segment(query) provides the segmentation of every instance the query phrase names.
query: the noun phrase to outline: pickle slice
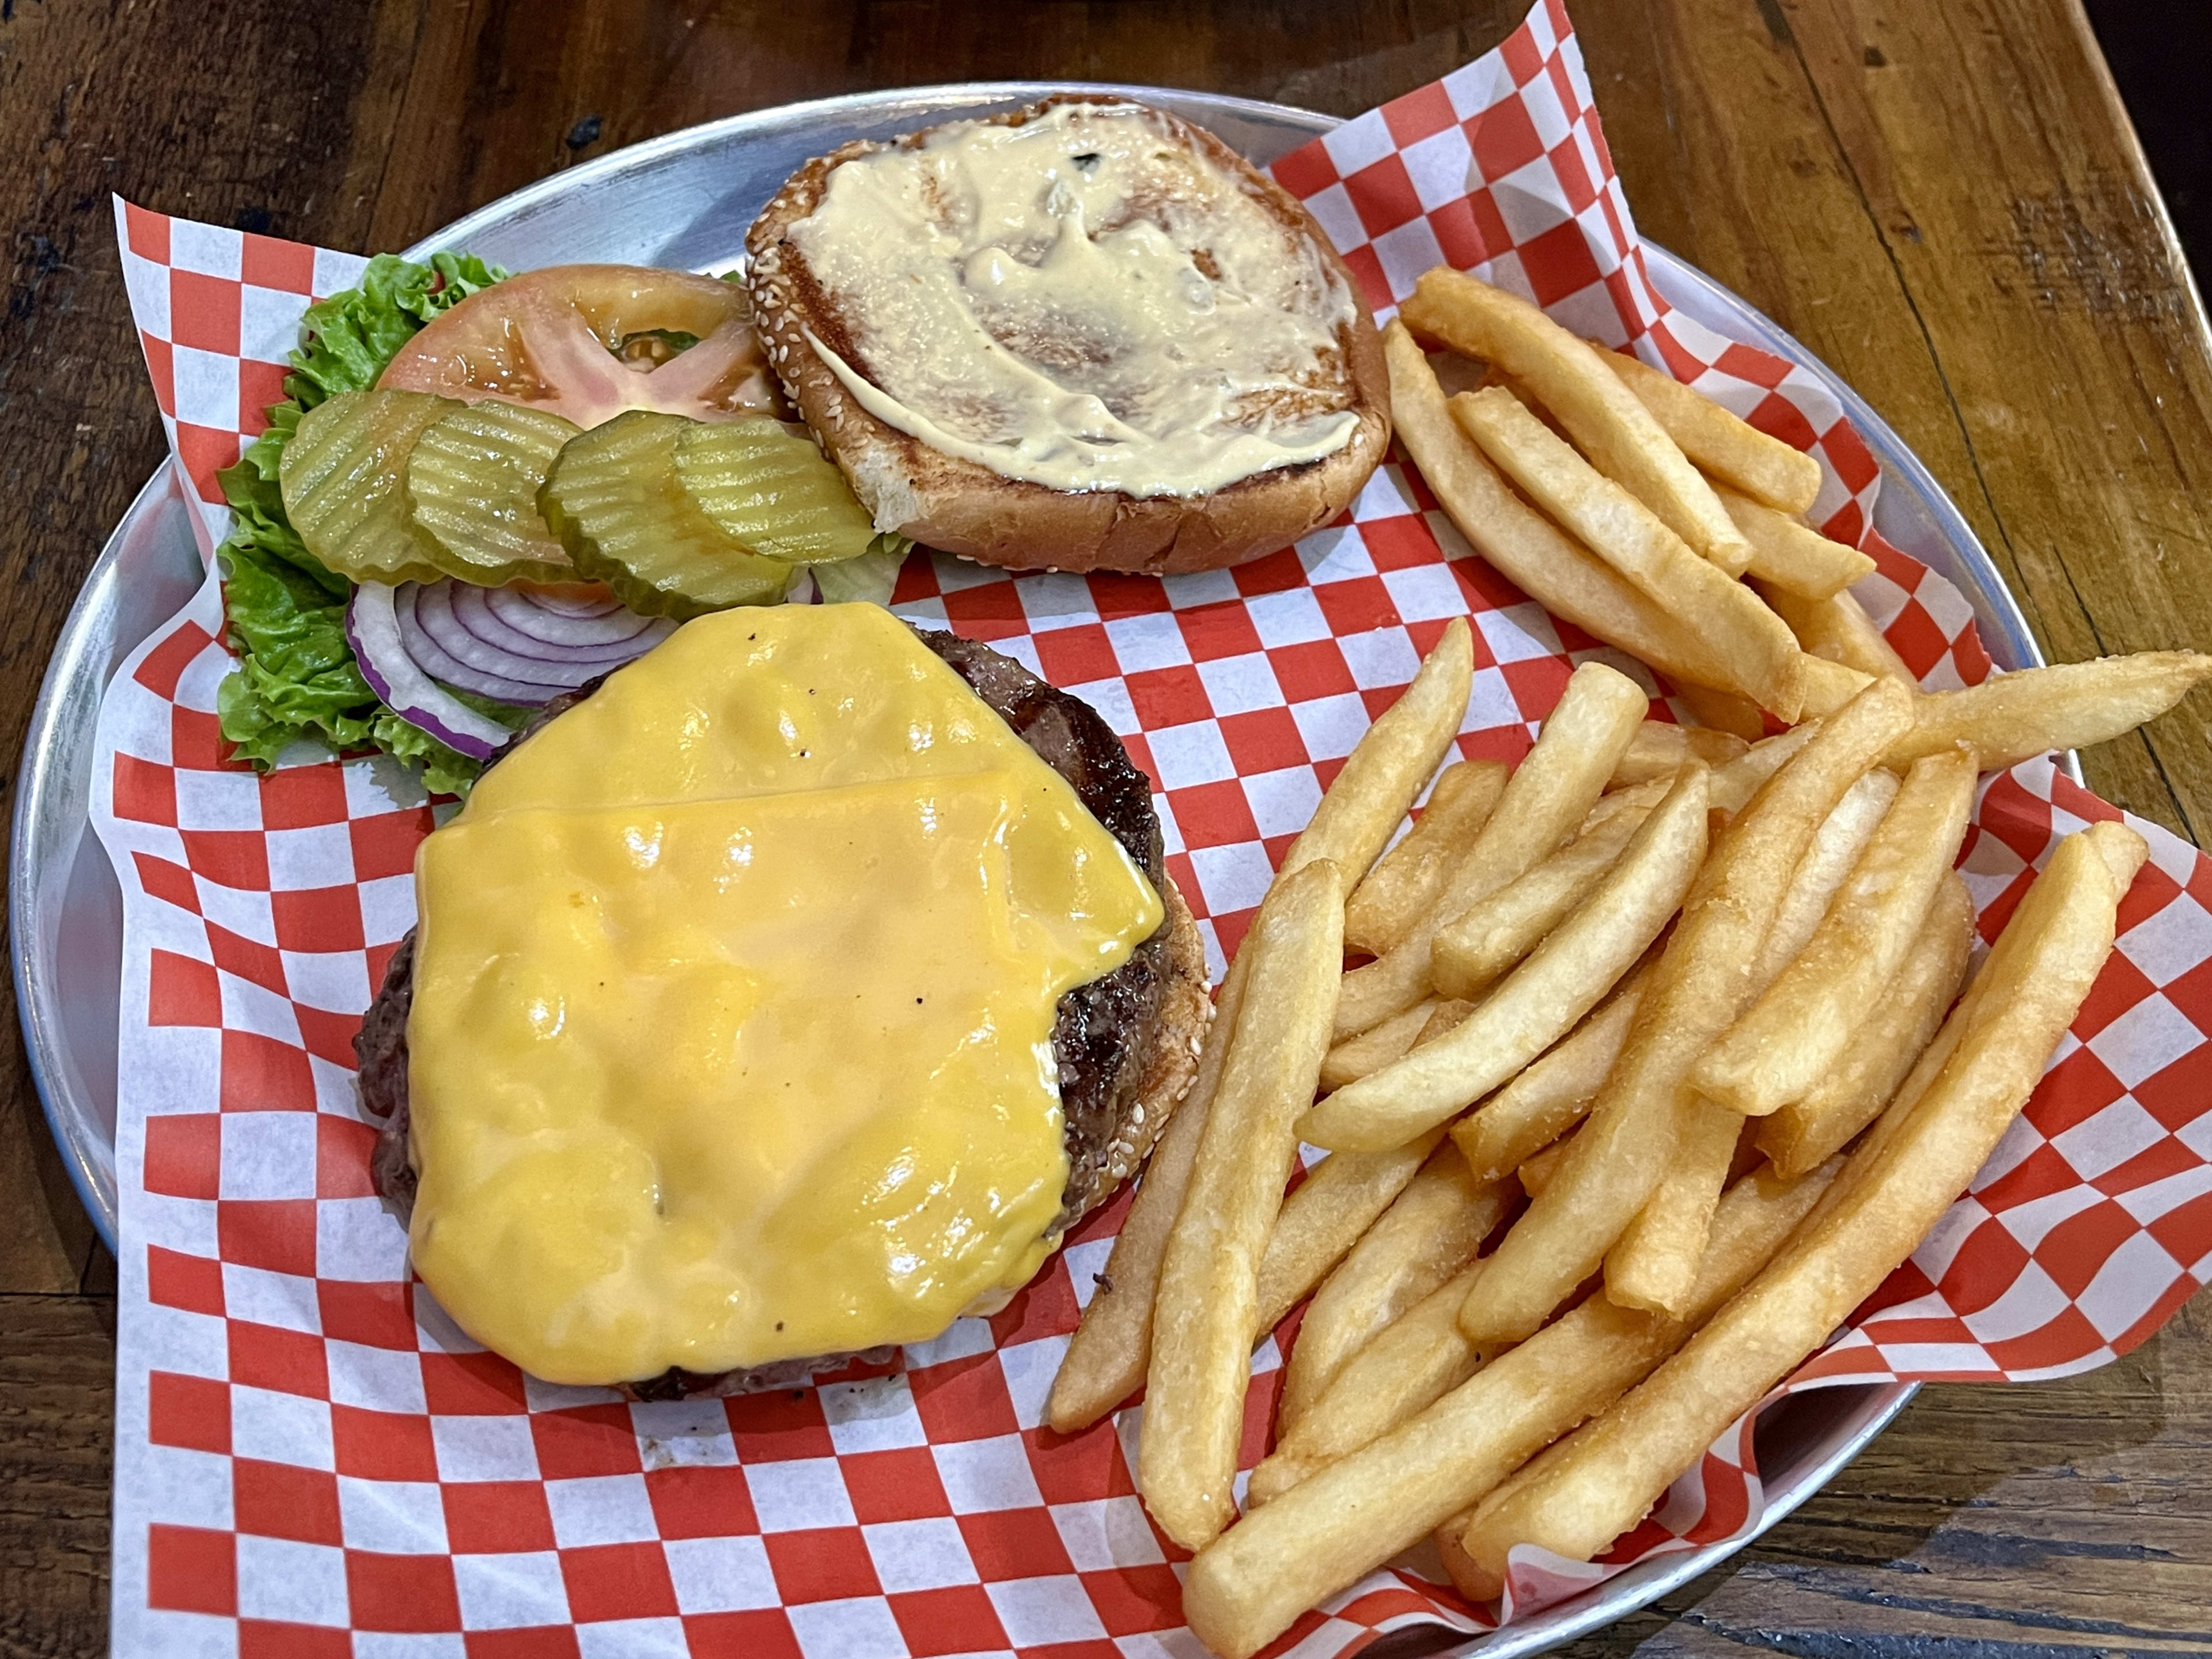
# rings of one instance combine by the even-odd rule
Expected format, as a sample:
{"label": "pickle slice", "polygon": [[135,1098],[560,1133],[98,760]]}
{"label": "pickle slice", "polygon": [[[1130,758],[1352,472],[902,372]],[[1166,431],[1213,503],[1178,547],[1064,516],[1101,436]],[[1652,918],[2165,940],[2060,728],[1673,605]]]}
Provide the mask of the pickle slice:
{"label": "pickle slice", "polygon": [[404,476],[409,453],[426,427],[462,405],[453,400],[417,392],[341,392],[307,412],[283,451],[279,465],[280,488],[288,516],[307,550],[329,569],[357,581],[436,580],[442,574],[409,526]]}
{"label": "pickle slice", "polygon": [[489,400],[453,410],[423,430],[405,462],[404,483],[413,526],[434,562],[447,574],[477,586],[497,586],[518,580],[550,583],[574,580],[574,567],[539,513],[537,494],[560,450],[579,428],[557,415],[505,402]]}
{"label": "pickle slice", "polygon": [[560,452],[538,495],[538,507],[581,574],[605,582],[631,611],[684,619],[737,605],[775,603],[784,597],[794,572],[791,565],[750,552],[727,536],[685,492],[676,473],[675,451],[681,434],[695,424],[683,416],[635,410],[580,434]]}
{"label": "pickle slice", "polygon": [[824,457],[805,434],[767,417],[694,425],[676,441],[676,474],[701,509],[736,542],[756,553],[795,563],[822,563],[846,560],[866,552],[876,534],[870,515],[856,499],[839,469]]}

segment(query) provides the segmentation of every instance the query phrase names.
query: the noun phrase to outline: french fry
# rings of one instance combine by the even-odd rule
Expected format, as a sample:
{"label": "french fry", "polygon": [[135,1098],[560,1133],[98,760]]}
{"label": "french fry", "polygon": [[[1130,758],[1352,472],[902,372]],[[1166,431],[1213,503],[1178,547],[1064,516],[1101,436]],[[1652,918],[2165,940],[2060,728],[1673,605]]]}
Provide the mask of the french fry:
{"label": "french fry", "polygon": [[[1690,1291],[1705,1245],[1706,1227],[1722,1193],[1743,1123],[1740,1115],[1701,1099],[1685,1105],[1681,1142],[1664,1178],[1606,1259],[1606,1294],[1622,1305],[1675,1313]],[[1747,988],[1753,995],[1764,993],[1811,940],[1899,790],[1896,775],[1878,768],[1858,779],[1823,822],[1800,860],[1756,960]]]}
{"label": "french fry", "polygon": [[1508,392],[1533,416],[1565,441],[1571,441],[1568,432],[1527,386],[1492,365],[1486,371],[1479,385],[1458,390],[1481,391],[1495,387]]}
{"label": "french fry", "polygon": [[2147,653],[1993,675],[1979,686],[1924,696],[1919,702],[1915,725],[1884,757],[1884,764],[1899,768],[1925,756],[1960,745],[1973,750],[1984,771],[2000,770],[2051,750],[2082,749],[2121,735],[2171,709],[2190,689],[2212,675],[2212,656],[2184,651]]}
{"label": "french fry", "polygon": [[1876,832],[1899,793],[1901,781],[1896,775],[1878,768],[1860,777],[1821,823],[1793,874],[1773,923],[1761,945],[1752,977],[1757,992],[1762,994],[1814,938],[1838,894]]}
{"label": "french fry", "polygon": [[1971,981],[1934,1037],[1917,1058],[1879,1115],[1851,1149],[1843,1177],[1832,1186],[1808,1219],[1808,1227],[1820,1224],[1877,1163],[1882,1148],[1911,1121],[1913,1112],[1923,1097],[1942,1079],[1967,1032],[1973,1028],[1981,993],[1988,988],[1978,979]]}
{"label": "french fry", "polygon": [[1573,1559],[1589,1559],[1633,1524],[1723,1429],[1814,1350],[1914,1250],[1978,1171],[2034,1087],[2112,948],[2118,906],[2148,849],[2141,837],[2118,823],[2101,823],[2061,843],[1993,949],[1980,977],[1981,994],[1946,1023],[1961,1029],[1939,1074],[1917,1102],[1903,1107],[1892,1133],[1855,1154],[1824,1207],[1808,1218],[1784,1253],[1644,1382],[1479,1509],[1462,1540],[1484,1584],[1498,1581],[1512,1546],[1532,1542]]}
{"label": "french fry", "polygon": [[1557,1170],[1573,1139],[1575,1130],[1571,1130],[1558,1140],[1534,1153],[1519,1165],[1516,1174],[1524,1192],[1531,1198],[1541,1192]]}
{"label": "french fry", "polygon": [[1405,837],[1383,854],[1357,887],[1346,906],[1346,939],[1348,946],[1379,956],[1398,942],[1440,895],[1454,865],[1493,811],[1510,770],[1500,763],[1459,762],[1440,773],[1423,814]]}
{"label": "french fry", "polygon": [[1802,656],[1800,665],[1804,689],[1802,718],[1808,720],[1817,719],[1836,711],[1851,700],[1874,677],[1808,653]]}
{"label": "french fry", "polygon": [[1828,538],[1802,521],[1720,484],[1715,490],[1728,513],[1753,548],[1748,574],[1760,582],[1814,601],[1826,600],[1875,572],[1875,561],[1856,549]]}
{"label": "french fry", "polygon": [[[1492,1599],[1503,1592],[1502,1582],[1486,1594],[1477,1592],[1487,1581],[1482,1570],[1466,1552],[1462,1540],[1477,1510],[1470,1505],[1442,1522],[1431,1536],[1448,1578],[1464,1596],[1477,1603]],[[1492,1498],[1516,1490],[1529,1470],[1528,1464],[1493,1490]]]}
{"label": "french fry", "polygon": [[1484,1179],[1503,1178],[1571,1130],[1582,1119],[1618,1057],[1644,991],[1649,967],[1638,969],[1568,1036],[1451,1127],[1450,1133],[1472,1169]]}
{"label": "french fry", "polygon": [[1560,851],[1573,844],[1573,841],[1601,832],[1622,815],[1633,813],[1638,823],[1664,798],[1681,769],[1678,768],[1668,774],[1638,785],[1608,788],[1593,805]]}
{"label": "french fry", "polygon": [[1730,732],[1698,726],[1685,726],[1662,720],[1646,720],[1637,729],[1607,784],[1612,791],[1674,775],[1692,756],[1711,768],[1723,767],[1747,751],[1747,741]]}
{"label": "french fry", "polygon": [[1917,680],[1856,599],[1848,592],[1840,592],[1824,600],[1809,599],[1778,585],[1754,581],[1754,586],[1788,624],[1807,653],[1872,678],[1894,678],[1916,684]]}
{"label": "french fry", "polygon": [[1604,1260],[1604,1295],[1618,1305],[1678,1316],[1684,1311],[1706,1243],[1707,1231],[1724,1188],[1744,1121],[1740,1115],[1701,1098],[1684,1106],[1674,1158],[1655,1189]]}
{"label": "french fry", "polygon": [[1417,1047],[1443,1036],[1464,1021],[1473,1011],[1474,1003],[1446,998],[1437,1002],[1416,1041]]}
{"label": "french fry", "polygon": [[1351,1355],[1468,1262],[1501,1218],[1511,1191],[1505,1183],[1474,1182],[1456,1150],[1447,1144],[1432,1152],[1422,1169],[1313,1295],[1292,1346],[1278,1413],[1282,1425],[1293,1425],[1306,1405],[1318,1397]]}
{"label": "french fry", "polygon": [[1676,682],[1727,687],[1727,667],[1693,630],[1668,616],[1623,578],[1520,499],[1452,419],[1436,374],[1403,324],[1395,320],[1384,329],[1385,354],[1390,376],[1393,426],[1455,527],[1481,556],[1547,611],[1647,663]]}
{"label": "french fry", "polygon": [[1682,772],[1607,876],[1573,913],[1449,1035],[1328,1096],[1298,1121],[1298,1133],[1310,1143],[1340,1150],[1379,1149],[1413,1138],[1497,1087],[1560,1038],[1617,983],[1666,926],[1695,879],[1707,848],[1707,774],[1700,766]]}
{"label": "french fry", "polygon": [[[1835,1180],[1844,1161],[1833,1156],[1809,1173],[1810,1179],[1801,1188],[1796,1176],[1785,1176],[1756,1157],[1740,1175],[1732,1176],[1715,1215],[1709,1242],[1712,1252],[1699,1262],[1699,1292],[1705,1298],[1679,1323],[1684,1340],[1752,1275],[1768,1264],[1792,1231],[1804,1227],[1837,1189]],[[1480,1505],[1470,1506],[1443,1522],[1432,1535],[1441,1561],[1454,1585],[1472,1600],[1486,1601],[1500,1594],[1502,1583],[1468,1554],[1462,1540],[1480,1508],[1507,1504],[1516,1492],[1540,1474],[1545,1459],[1538,1457],[1492,1491]],[[1794,1201],[1787,1211],[1766,1211],[1761,1218],[1771,1230],[1755,1241],[1763,1251],[1754,1259],[1743,1247],[1744,1202],[1761,1192]],[[1733,1255],[1742,1269],[1731,1282],[1710,1277],[1711,1266],[1724,1259],[1723,1252]]]}
{"label": "french fry", "polygon": [[1194,1080],[1156,1141],[1103,1273],[1061,1364],[1048,1401],[1047,1418],[1056,1432],[1074,1433],[1100,1419],[1143,1387],[1150,1358],[1154,1304],[1162,1261],[1186,1192],[1242,1004],[1248,961],[1241,953],[1225,974]]}
{"label": "french fry", "polygon": [[[1589,1330],[1561,1322],[1571,1340],[1519,1345],[1400,1427],[1294,1485],[1218,1537],[1191,1562],[1183,1586],[1183,1615],[1200,1643],[1223,1659],[1248,1659],[1313,1604],[1353,1582],[1497,1482],[1561,1433],[1607,1404],[1634,1378],[1618,1353],[1626,1334],[1619,1329]],[[1613,1310],[1616,1323],[1646,1317]]]}
{"label": "french fry", "polygon": [[1341,956],[1343,880],[1334,861],[1320,859],[1276,881],[1261,906],[1241,954],[1252,957],[1236,1025],[1224,1035],[1229,1048],[1179,1215],[1168,1239],[1156,1297],[1146,1409],[1138,1459],[1138,1486],[1155,1521],[1183,1547],[1195,1549],[1230,1520],[1251,1343],[1258,1316],[1257,1274],[1297,1148],[1291,1117],[1312,1095],[1326,1045]]}
{"label": "french fry", "polygon": [[1875,1005],[1919,931],[1963,839],[1977,777],[1972,757],[1954,750],[1916,760],[1889,811],[1807,946],[1692,1069],[1692,1082],[1706,1097],[1746,1115],[1763,1115],[1808,1093],[1844,1055],[1866,1013]]}
{"label": "french fry", "polygon": [[[1595,885],[1650,811],[1666,794],[1665,779],[1602,795],[1586,815],[1575,841],[1498,893],[1477,903],[1480,911],[1507,893],[1516,893],[1516,916],[1540,906],[1547,914],[1515,958],[1525,954],[1559,917],[1572,908],[1572,900],[1557,902],[1560,876],[1577,876],[1591,860],[1589,845],[1610,846],[1613,856],[1577,888],[1576,896]],[[1372,1072],[1462,1020],[1473,1006],[1462,998],[1428,998],[1406,1012],[1335,1044],[1323,1065],[1320,1079],[1324,1092],[1330,1091]],[[1586,849],[1561,872],[1549,868],[1578,848]],[[1525,882],[1533,884],[1527,891],[1518,891]]]}
{"label": "french fry", "polygon": [[[1095,1421],[1143,1385],[1150,1359],[1154,1299],[1169,1234],[1179,1212],[1241,1005],[1245,968],[1241,957],[1224,977],[1212,1028],[1194,1079],[1152,1155],[1103,1274],[1062,1363],[1048,1405],[1048,1419],[1060,1432],[1073,1432]],[[1310,823],[1291,848],[1277,881],[1304,862],[1340,852],[1356,871],[1365,871],[1451,742],[1462,717],[1472,671],[1471,635],[1455,622],[1425,660],[1412,686],[1357,744]],[[1424,764],[1420,758],[1432,746],[1437,753]],[[1413,712],[1396,718],[1410,702]]]}
{"label": "french fry", "polygon": [[1819,463],[1811,456],[1751,426],[1726,408],[1664,373],[1625,354],[1601,350],[1601,359],[1648,408],[1688,459],[1711,477],[1775,510],[1792,514],[1808,512],[1819,495],[1823,476]]}
{"label": "french fry", "polygon": [[1585,460],[1504,389],[1492,388],[1452,398],[1449,410],[1497,466],[1540,507],[1669,614],[1699,629],[1728,665],[1730,683],[1786,720],[1797,719],[1802,699],[1798,646],[1786,625],[1751,592],[1673,530],[1660,514]]}
{"label": "french fry", "polygon": [[[2148,856],[2148,845],[2142,836],[2120,822],[2097,824],[2080,833],[2088,842],[2117,884],[2118,897],[2124,900]],[[1990,994],[2001,994],[2010,987],[2002,975],[1977,975],[1977,986],[1981,986],[1985,979]],[[2070,1026],[2070,1018],[2063,1023]]]}
{"label": "french fry", "polygon": [[1532,748],[1507,781],[1498,804],[1457,865],[1436,906],[1393,951],[1345,976],[1334,1033],[1340,1041],[1411,1007],[1429,994],[1431,943],[1437,927],[1520,875],[1573,834],[1597,800],[1649,705],[1644,692],[1624,675],[1599,663],[1586,663],[1576,670]]}
{"label": "french fry", "polygon": [[[1194,1634],[1223,1659],[1248,1659],[1310,1607],[1340,1589],[1483,1495],[1540,1449],[1619,1397],[1683,1343],[1693,1325],[1618,1308],[1599,1296],[1495,1359],[1416,1415],[1287,1488],[1220,1536],[1190,1563],[1182,1593],[1185,1614]],[[1790,1184],[1754,1174],[1732,1191],[1715,1225],[1695,1313],[1705,1317],[1769,1259],[1817,1196],[1825,1173]]]}
{"label": "french fry", "polygon": [[1326,860],[1336,865],[1346,881],[1355,884],[1366,875],[1449,748],[1466,714],[1473,670],[1471,633],[1464,618],[1455,617],[1423,661],[1413,680],[1390,707],[1369,726],[1284,860],[1275,878],[1279,881],[1311,862]]}
{"label": "french fry", "polygon": [[1258,1273],[1256,1335],[1268,1331],[1326,1277],[1405,1190],[1441,1139],[1442,1131],[1382,1153],[1336,1155],[1322,1160],[1285,1200],[1271,1232]]}
{"label": "french fry", "polygon": [[1954,873],[1947,876],[1911,948],[1843,1059],[1812,1092],[1758,1122],[1758,1146],[1785,1176],[1811,1167],[1844,1146],[1880,1114],[1937,1030],[1963,980],[1973,938],[1974,909],[1964,882]]}
{"label": "french fry", "polygon": [[1484,1265],[1476,1259],[1352,1354],[1319,1397],[1279,1439],[1275,1450],[1252,1471],[1246,1494],[1247,1510],[1260,1506],[1328,1463],[1350,1453],[1425,1408],[1471,1376],[1480,1364],[1480,1351],[1457,1330],[1456,1311]]}
{"label": "french fry", "polygon": [[1607,355],[1548,319],[1539,307],[1442,265],[1424,274],[1399,313],[1408,327],[1467,356],[1482,358],[1528,387],[1605,476],[1639,498],[1699,555],[1736,575],[1748,564],[1749,549],[1705,482],[1659,422],[1607,363]]}
{"label": "french fry", "polygon": [[[1215,1040],[1203,1057],[1199,1075],[1149,1164],[1136,1200],[1109,1258],[1100,1294],[1093,1297],[1057,1376],[1048,1409],[1049,1419],[1064,1433],[1085,1426],[1141,1386],[1150,1355],[1152,1304],[1169,1231],[1178,1211],[1234,1019],[1242,964],[1233,967],[1222,991]],[[1314,819],[1285,857],[1285,871],[1333,849],[1369,862],[1397,821],[1382,819],[1400,792],[1409,803],[1426,777],[1420,757],[1432,745],[1440,757],[1455,733],[1466,702],[1462,686],[1456,712],[1451,702],[1455,684],[1471,676],[1471,640],[1463,629],[1448,630],[1400,702],[1370,729],[1328,793]],[[1384,728],[1410,702],[1413,713]]]}
{"label": "french fry", "polygon": [[1606,796],[1601,804],[1620,803],[1606,818],[1438,931],[1432,945],[1431,980],[1438,992],[1448,998],[1474,999],[1525,957],[1589,896],[1619,861],[1629,842],[1671,787],[1671,779],[1662,778]]}
{"label": "french fry", "polygon": [[1676,696],[1703,729],[1717,730],[1747,744],[1765,735],[1765,718],[1757,703],[1736,693],[1687,684],[1676,688]]}
{"label": "french fry", "polygon": [[1334,1044],[1324,1060],[1318,1081],[1323,1092],[1332,1091],[1396,1060],[1412,1048],[1439,1004],[1437,999],[1430,998],[1376,1025]]}
{"label": "french fry", "polygon": [[[1443,1136],[1438,1128],[1398,1148],[1378,1153],[1341,1153],[1323,1160],[1285,1200],[1261,1267],[1258,1295],[1261,1332],[1273,1328],[1333,1269],[1404,1191]],[[1413,1046],[1433,1040],[1454,1028],[1473,1006],[1463,1002],[1437,1002],[1420,1008],[1422,1027]],[[1462,1189],[1465,1185],[1456,1163],[1443,1158],[1440,1184]],[[1480,1218],[1464,1218],[1469,1226]]]}
{"label": "french fry", "polygon": [[1755,1144],[1756,1123],[1746,1122],[1742,1126],[1727,1177],[1727,1184],[1731,1186],[1767,1163],[1764,1153]]}
{"label": "french fry", "polygon": [[1744,808],[1762,785],[1815,736],[1819,726],[1810,721],[1782,733],[1752,743],[1742,755],[1717,769],[1711,781],[1711,806],[1732,816]]}
{"label": "french fry", "polygon": [[[1462,1316],[1462,1328],[1479,1343],[1526,1338],[1597,1267],[1656,1188],[1676,1146],[1687,1073],[1710,1042],[1749,1003],[1759,951],[1801,859],[1822,820],[1911,718],[1911,694],[1895,681],[1879,681],[1820,726],[1732,821],[1689,898],[1644,999],[1623,1053],[1557,1176],[1509,1231]],[[1386,1070],[1354,1086],[1374,1085]]]}

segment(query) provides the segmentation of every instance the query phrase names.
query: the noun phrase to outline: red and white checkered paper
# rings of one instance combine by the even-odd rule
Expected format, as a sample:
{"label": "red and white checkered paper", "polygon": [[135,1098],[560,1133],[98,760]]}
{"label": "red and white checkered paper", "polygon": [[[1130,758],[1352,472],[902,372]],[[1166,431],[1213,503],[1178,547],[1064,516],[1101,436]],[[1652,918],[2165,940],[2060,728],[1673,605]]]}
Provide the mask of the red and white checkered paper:
{"label": "red and white checkered paper", "polygon": [[[1048,1383],[1126,1204],[1097,1214],[1009,1309],[877,1366],[769,1396],[650,1406],[535,1382],[465,1338],[407,1274],[403,1231],[372,1194],[349,1038],[412,912],[411,853],[433,817],[419,790],[386,762],[307,757],[265,778],[225,760],[212,709],[228,662],[213,580],[120,672],[102,709],[94,816],[126,891],[117,1160],[122,1184],[114,1628],[118,1654],[485,1659],[678,1654],[851,1659],[975,1652],[1070,1659],[1195,1655],[1180,1618],[1176,1552],[1148,1524],[1129,1474],[1138,1411],[1068,1439],[1040,1426]],[[1158,786],[1170,866],[1221,960],[1340,760],[1454,615],[1473,619],[1478,663],[1463,754],[1517,758],[1577,662],[1595,655],[1650,677],[1540,611],[1469,552],[1399,456],[1340,522],[1252,565],[1187,578],[1023,576],[918,556],[902,574],[896,608],[988,641],[1099,708]],[[2140,1341],[2195,1290],[2212,1260],[2212,1121],[2202,1085],[2212,1024],[2212,865],[2153,825],[2151,860],[2123,910],[2120,947],[2023,1120],[1938,1231],[1797,1383],[1917,1377],[2029,1379],[2094,1366]],[[1288,156],[1274,169],[1336,238],[1380,311],[1441,258],[1534,295],[1563,321],[1663,364],[1824,460],[1820,519],[1879,560],[1859,594],[1929,685],[1978,681],[1990,669],[1957,592],[1869,532],[1878,470],[1828,391],[1804,372],[1669,313],[1649,283],[1563,9],[1547,0],[1499,50]],[[305,302],[354,280],[359,259],[118,206],[128,288],[185,489],[210,543],[224,522],[212,474],[259,425]],[[2058,835],[2113,811],[2038,761],[1988,783],[1964,860],[1991,935]],[[1762,1512],[1747,1421],[1723,1438],[1615,1559],[1741,1537]],[[1319,1659],[1417,1621],[1486,1629],[1498,1617],[1407,1572],[1382,1571],[1298,1623],[1282,1646]],[[1531,1559],[1512,1587],[1523,1612],[1615,1571]],[[1262,1453],[1287,1324],[1257,1358],[1244,1461]]]}

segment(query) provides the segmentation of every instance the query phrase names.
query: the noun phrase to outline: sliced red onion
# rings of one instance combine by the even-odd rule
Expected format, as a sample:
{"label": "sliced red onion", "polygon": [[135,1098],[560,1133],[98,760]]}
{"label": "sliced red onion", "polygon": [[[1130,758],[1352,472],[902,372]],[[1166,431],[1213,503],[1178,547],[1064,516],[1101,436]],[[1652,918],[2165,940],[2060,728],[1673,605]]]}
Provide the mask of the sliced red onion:
{"label": "sliced red onion", "polygon": [[404,646],[426,672],[447,684],[525,706],[535,706],[618,665],[628,657],[606,657],[603,651],[566,653],[516,635],[485,640],[468,625],[471,619],[449,584],[439,583],[401,591],[394,597]]}
{"label": "sliced red onion", "polygon": [[384,701],[407,719],[465,755],[485,759],[511,739],[507,727],[467,708],[446,689],[450,687],[523,707],[539,707],[642,655],[675,629],[673,621],[638,617],[594,586],[539,586],[520,583],[495,590],[443,580],[434,583],[362,584],[348,610],[347,633],[365,677]]}
{"label": "sliced red onion", "polygon": [[402,717],[460,753],[479,760],[488,759],[508,741],[512,734],[498,722],[468,708],[434,682],[404,649],[394,601],[394,588],[366,581],[357,586],[347,611],[346,632],[364,678],[380,698]]}
{"label": "sliced red onion", "polygon": [[630,613],[600,591],[581,586],[544,587],[517,583],[497,590],[442,580],[430,584],[406,583],[393,591],[395,614],[402,647],[428,676],[449,686],[521,706],[538,707],[644,654],[674,630],[672,621]]}
{"label": "sliced red onion", "polygon": [[[605,589],[589,585],[560,587],[516,586],[475,590],[498,621],[515,632],[554,646],[589,647],[621,644],[655,629],[656,620],[627,611]],[[653,638],[665,637],[665,624]]]}

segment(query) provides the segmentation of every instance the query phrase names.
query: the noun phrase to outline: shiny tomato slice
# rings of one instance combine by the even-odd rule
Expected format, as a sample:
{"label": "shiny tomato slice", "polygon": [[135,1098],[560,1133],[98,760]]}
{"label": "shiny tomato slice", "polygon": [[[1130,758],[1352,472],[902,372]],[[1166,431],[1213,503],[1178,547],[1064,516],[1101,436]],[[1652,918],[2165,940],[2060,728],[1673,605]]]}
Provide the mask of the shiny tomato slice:
{"label": "shiny tomato slice", "polygon": [[379,388],[428,392],[467,402],[497,399],[545,410],[584,428],[594,427],[628,410],[648,410],[705,420],[733,419],[773,409],[775,401],[743,289],[735,284],[683,271],[621,264],[570,264],[518,274],[471,296],[419,331],[386,367]]}

